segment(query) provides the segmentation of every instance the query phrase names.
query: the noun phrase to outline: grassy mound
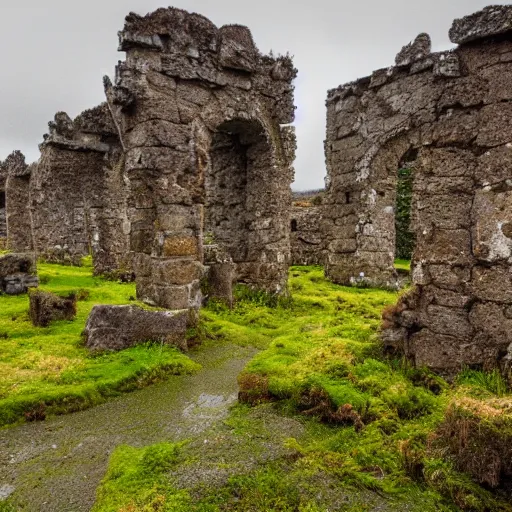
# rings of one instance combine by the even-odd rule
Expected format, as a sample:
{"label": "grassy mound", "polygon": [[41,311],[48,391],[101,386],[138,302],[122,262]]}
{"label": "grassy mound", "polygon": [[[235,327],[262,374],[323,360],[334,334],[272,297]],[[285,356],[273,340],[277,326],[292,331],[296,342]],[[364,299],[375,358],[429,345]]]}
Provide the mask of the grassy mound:
{"label": "grassy mound", "polygon": [[507,484],[511,481],[512,473],[512,400],[507,398],[478,399],[466,396],[455,399],[447,409],[444,421],[437,430],[437,434],[432,443],[434,453],[439,452],[449,455],[458,469],[469,474],[478,482],[492,488],[496,488]]}
{"label": "grassy mound", "polygon": [[[198,335],[210,340],[225,340],[262,349],[239,376],[240,400],[256,408],[274,404],[278,415],[295,417],[307,427],[308,435],[286,439],[287,455],[225,481],[191,489],[176,488],[171,478],[155,471],[153,479],[146,477],[141,496],[150,488],[156,491],[146,498],[121,499],[109,509],[107,497],[110,492],[123,497],[125,467],[115,458],[99,493],[96,512],[160,510],[222,511],[227,510],[323,511],[328,510],[459,511],[511,511],[512,507],[500,492],[490,492],[468,474],[461,472],[456,460],[445,451],[432,449],[432,441],[446,422],[445,414],[455,397],[485,394],[490,398],[506,392],[497,379],[477,372],[466,372],[456,384],[451,386],[425,369],[414,369],[401,360],[383,358],[377,336],[382,310],[397,300],[397,293],[378,290],[345,288],[326,282],[321,267],[293,267],[290,271],[290,284],[293,300],[282,300],[238,288],[238,302],[232,311],[220,304],[212,304],[202,312],[202,324]],[[253,432],[250,421],[240,420],[250,409],[240,406],[231,413],[239,417],[232,433],[247,442],[260,436]],[[340,504],[340,497],[351,489],[364,496],[363,502]],[[319,482],[329,482],[324,490]],[[201,460],[201,451],[194,455]]]}
{"label": "grassy mound", "polygon": [[108,353],[91,356],[86,348],[81,345],[81,334],[90,311],[95,304],[131,304],[135,293],[135,285],[115,283],[92,277],[92,268],[86,265],[81,268],[51,264],[40,264],[38,268],[41,281],[41,289],[63,295],[76,292],[78,298],[76,319],[72,321],[58,321],[45,328],[33,327],[28,316],[29,304],[28,296],[0,296],[0,427],[22,421],[43,419],[47,414],[59,414],[74,411],[95,405],[112,396],[147,385],[168,375],[191,372],[197,369],[198,365],[173,348],[157,345],[138,346],[118,353]]}

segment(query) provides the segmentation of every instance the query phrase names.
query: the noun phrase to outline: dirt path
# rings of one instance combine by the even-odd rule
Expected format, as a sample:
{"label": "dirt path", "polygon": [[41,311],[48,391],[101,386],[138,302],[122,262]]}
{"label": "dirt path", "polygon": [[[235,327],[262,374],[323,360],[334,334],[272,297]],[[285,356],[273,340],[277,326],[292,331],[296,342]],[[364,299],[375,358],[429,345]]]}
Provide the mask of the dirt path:
{"label": "dirt path", "polygon": [[196,436],[227,416],[229,407],[237,398],[237,375],[254,355],[254,349],[234,346],[204,347],[189,355],[203,366],[203,370],[192,376],[172,377],[164,383],[125,395],[97,407],[78,413],[57,417],[41,423],[35,423],[0,431],[0,496],[10,494],[19,511],[42,512],[78,512],[90,510],[95,498],[95,490],[104,475],[110,453],[120,444],[143,446],[157,442],[180,440]]}

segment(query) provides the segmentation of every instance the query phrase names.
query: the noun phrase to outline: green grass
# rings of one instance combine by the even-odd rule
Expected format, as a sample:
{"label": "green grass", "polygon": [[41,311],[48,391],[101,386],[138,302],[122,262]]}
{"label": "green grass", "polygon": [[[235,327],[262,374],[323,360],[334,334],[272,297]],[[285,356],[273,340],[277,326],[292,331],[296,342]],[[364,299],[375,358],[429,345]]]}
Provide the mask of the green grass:
{"label": "green grass", "polygon": [[394,264],[395,268],[395,269],[400,270],[406,272],[410,272],[411,268],[411,262],[410,260],[400,259],[396,259]]}
{"label": "green grass", "polygon": [[93,356],[81,344],[81,334],[90,311],[95,304],[134,304],[135,285],[109,282],[92,276],[92,269],[86,260],[81,268],[51,264],[39,264],[38,268],[41,281],[41,289],[60,294],[81,290],[85,299],[77,303],[77,318],[72,322],[64,321],[55,322],[47,328],[33,327],[28,316],[28,296],[0,296],[0,426],[10,425],[26,419],[42,419],[45,415],[65,413],[92,406],[120,393],[142,387],[172,374],[188,373],[197,370],[199,366],[177,350],[169,347],[149,344],[135,347],[116,353],[106,353]]}
{"label": "green grass", "polygon": [[[215,302],[202,311],[202,322],[198,334],[204,341],[227,340],[234,343],[259,347],[260,351],[239,376],[241,398],[252,405],[270,401],[278,404],[281,414],[297,416],[306,424],[307,434],[301,439],[288,439],[287,446],[292,453],[289,458],[269,463],[242,475],[234,476],[221,488],[177,489],[158,472],[141,486],[141,495],[153,490],[147,497],[134,499],[122,492],[129,489],[122,477],[132,466],[123,467],[124,446],[112,460],[109,471],[99,491],[95,512],[119,511],[142,512],[147,510],[236,511],[321,511],[333,509],[333,498],[317,499],[314,481],[319,474],[322,481],[332,481],[339,494],[351,490],[373,493],[388,502],[389,509],[424,512],[469,510],[483,512],[512,510],[505,500],[478,485],[468,476],[456,471],[453,461],[429,450],[429,440],[443,421],[445,412],[452,399],[461,394],[501,396],[507,392],[505,384],[495,375],[466,371],[453,386],[424,369],[415,369],[402,360],[388,360],[382,355],[377,336],[382,308],[397,301],[397,293],[379,290],[346,288],[327,282],[320,267],[291,267],[289,285],[294,300],[276,301],[270,297],[237,288],[238,301],[233,311]],[[233,409],[227,423],[239,437],[250,440],[259,434],[253,432],[243,407]],[[373,510],[365,500],[339,509],[348,511]],[[110,492],[119,497],[114,506],[108,502]],[[313,490],[309,494],[306,488],[309,484]],[[112,472],[121,476],[112,479]]]}

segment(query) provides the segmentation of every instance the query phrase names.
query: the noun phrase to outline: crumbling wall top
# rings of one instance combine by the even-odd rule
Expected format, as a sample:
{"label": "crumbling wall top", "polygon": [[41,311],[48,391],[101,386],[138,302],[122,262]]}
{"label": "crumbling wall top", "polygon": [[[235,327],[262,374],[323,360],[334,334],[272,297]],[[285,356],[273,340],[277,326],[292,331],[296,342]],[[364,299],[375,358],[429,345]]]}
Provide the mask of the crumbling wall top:
{"label": "crumbling wall top", "polygon": [[75,118],[73,122],[75,129],[84,133],[99,134],[105,136],[112,136],[117,134],[117,130],[114,123],[108,107],[108,103],[104,102],[98,106],[84,111]]}
{"label": "crumbling wall top", "polygon": [[456,44],[463,44],[481,39],[504,34],[510,31],[512,36],[512,5],[491,5],[476,13],[455,20],[449,32],[450,41]]}
{"label": "crumbling wall top", "polygon": [[200,52],[206,51],[213,52],[219,51],[222,56],[222,47],[228,45],[235,46],[239,54],[248,53],[252,57],[259,54],[250,31],[247,27],[240,25],[227,25],[219,28],[204,16],[173,7],[159,9],[144,16],[132,12],[125,19],[124,29],[119,33],[120,51],[125,51],[135,48],[144,48],[162,52],[183,53],[192,58],[198,58]]}
{"label": "crumbling wall top", "polygon": [[[163,44],[161,36],[168,36],[175,40],[186,34],[190,37],[207,45],[216,39],[218,28],[206,17],[196,13],[190,13],[182,9],[171,7],[166,8],[160,8],[144,16],[131,12],[126,16],[124,29],[120,34],[121,51],[124,51],[133,44],[138,45],[144,45],[144,36],[148,37],[147,42],[150,47],[155,45],[155,49],[163,49]],[[151,36],[159,36],[152,41]]]}
{"label": "crumbling wall top", "polygon": [[408,66],[415,62],[426,58],[431,52],[431,39],[428,33],[420,33],[414,41],[404,46],[402,49],[397,55],[395,59],[395,64],[398,66]]}
{"label": "crumbling wall top", "polygon": [[70,150],[83,151],[92,151],[105,153],[109,151],[110,147],[104,140],[117,136],[117,132],[110,111],[106,102],[94,108],[86,110],[72,120],[66,112],[59,112],[55,114],[54,120],[48,123],[50,133],[43,135],[44,141],[40,146],[41,151],[46,146],[51,145]]}
{"label": "crumbling wall top", "polygon": [[[144,16],[132,12],[126,17],[124,29],[119,32],[119,50],[128,52],[134,50],[150,51],[165,54],[178,54],[194,61],[201,61],[203,67],[207,65],[206,60],[220,68],[251,73],[272,68],[272,79],[289,81],[297,76],[290,57],[263,56],[257,48],[250,29],[243,25],[229,24],[219,28],[204,16],[173,7],[159,9]],[[181,78],[207,78],[207,75],[198,77],[194,76],[185,76]],[[184,62],[179,61],[174,65],[183,66]],[[172,76],[172,72],[167,68],[166,72]]]}
{"label": "crumbling wall top", "polygon": [[3,164],[6,170],[8,176],[14,177],[29,176],[31,173],[33,167],[26,164],[25,157],[21,151],[15,150],[7,157]]}

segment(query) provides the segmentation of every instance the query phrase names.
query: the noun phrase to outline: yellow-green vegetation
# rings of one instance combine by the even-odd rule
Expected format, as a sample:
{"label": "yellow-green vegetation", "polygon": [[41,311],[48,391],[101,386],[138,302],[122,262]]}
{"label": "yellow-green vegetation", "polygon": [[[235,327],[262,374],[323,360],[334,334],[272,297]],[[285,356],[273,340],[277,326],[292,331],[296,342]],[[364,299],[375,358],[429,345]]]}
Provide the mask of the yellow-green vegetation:
{"label": "yellow-green vegetation", "polygon": [[90,311],[95,304],[134,304],[135,285],[109,282],[92,276],[92,268],[86,263],[81,268],[40,263],[38,267],[42,290],[49,291],[62,295],[77,292],[78,299],[76,320],[72,321],[58,321],[45,328],[33,327],[28,316],[29,303],[28,296],[0,296],[0,427],[21,421],[42,419],[47,415],[74,411],[100,403],[111,396],[147,385],[171,374],[187,373],[198,369],[198,365],[173,348],[157,345],[138,346],[121,352],[90,355],[87,349],[81,345],[81,334]]}
{"label": "yellow-green vegetation", "polygon": [[396,270],[402,271],[405,272],[410,272],[411,266],[411,262],[410,260],[402,259],[396,259],[394,265]]}
{"label": "yellow-green vegetation", "polygon": [[[142,463],[150,448],[132,452],[133,448],[121,447],[114,455],[107,475],[99,490],[94,512],[195,511],[285,511],[314,512],[331,510],[358,511],[366,510],[421,511],[512,511],[512,506],[499,492],[486,490],[457,466],[457,460],[448,450],[433,446],[432,440],[439,437],[446,413],[455,398],[468,395],[493,396],[506,393],[506,387],[497,374],[490,375],[467,370],[452,386],[424,369],[413,369],[403,360],[388,360],[381,351],[377,336],[382,309],[397,300],[397,293],[377,290],[344,288],[327,282],[320,267],[293,267],[290,271],[291,300],[280,300],[239,288],[236,307],[232,311],[220,304],[212,304],[202,312],[200,335],[206,340],[228,341],[262,348],[239,377],[240,400],[255,407],[266,407],[272,402],[278,414],[300,419],[308,434],[286,440],[287,455],[230,477],[227,482],[192,488],[178,487],[170,476],[159,470],[149,472]],[[238,405],[226,422],[236,439],[250,440],[262,435],[252,430],[247,405]],[[363,501],[344,500],[339,498],[356,489]],[[185,456],[181,462],[173,455],[171,463],[185,468],[190,462]],[[384,501],[374,506],[372,496]],[[218,453],[219,464],[224,462],[223,453]]]}

